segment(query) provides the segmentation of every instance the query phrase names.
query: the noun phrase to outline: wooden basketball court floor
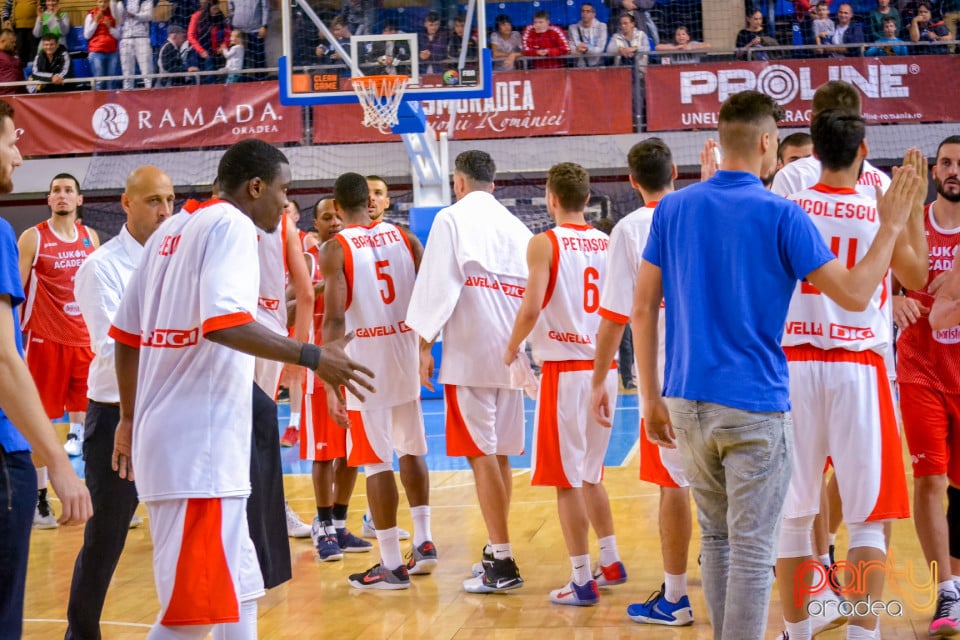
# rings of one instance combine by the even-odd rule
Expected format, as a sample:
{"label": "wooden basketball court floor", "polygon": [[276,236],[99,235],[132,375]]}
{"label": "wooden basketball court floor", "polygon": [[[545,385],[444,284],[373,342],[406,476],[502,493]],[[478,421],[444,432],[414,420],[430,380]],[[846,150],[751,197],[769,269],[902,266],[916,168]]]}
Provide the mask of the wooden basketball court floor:
{"label": "wooden basketball court floor", "polygon": [[[712,638],[702,594],[697,558],[699,533],[695,524],[689,564],[689,594],[695,617],[694,626],[677,628],[635,624],[625,615],[628,604],[645,600],[663,581],[657,527],[658,492],[655,487],[637,480],[636,431],[636,397],[620,395],[605,477],[617,529],[618,546],[630,578],[626,584],[603,590],[599,606],[581,608],[552,605],[547,592],[565,584],[571,572],[556,513],[554,490],[530,486],[529,457],[515,459],[514,490],[510,522],[514,550],[525,582],[524,588],[506,594],[478,595],[464,593],[460,587],[486,539],[471,475],[464,462],[443,456],[441,403],[435,400],[423,401],[430,445],[432,530],[441,564],[431,576],[412,576],[409,591],[383,592],[358,591],[348,586],[347,575],[362,571],[378,561],[377,552],[345,555],[343,562],[321,563],[308,539],[290,539],[294,579],[269,592],[259,602],[259,634],[265,640],[419,638],[464,640],[530,638],[546,633],[556,639],[631,638],[706,640]],[[25,612],[24,639],[62,638],[66,627],[65,614],[73,564],[82,542],[82,527],[32,532]],[[102,619],[103,638],[120,640],[143,638],[159,611],[153,585],[149,521],[131,532],[109,591]],[[283,450],[287,499],[304,520],[309,521],[315,512],[308,467],[300,466],[295,449]],[[894,523],[892,545],[897,568],[911,567],[921,581],[927,577],[911,520]],[[905,608],[901,617],[882,616],[883,639],[925,638],[931,612]],[[359,479],[347,523],[358,535],[365,502],[363,477]],[[775,590],[769,610],[767,638],[775,638],[783,627]],[[413,528],[405,500],[401,494],[400,526]],[[843,628],[817,636],[823,640],[845,638]],[[838,538],[838,558],[843,556],[846,540],[843,527]],[[883,597],[897,598],[889,587]],[[591,553],[595,561],[597,550],[594,538]],[[137,512],[146,517],[142,504]]]}

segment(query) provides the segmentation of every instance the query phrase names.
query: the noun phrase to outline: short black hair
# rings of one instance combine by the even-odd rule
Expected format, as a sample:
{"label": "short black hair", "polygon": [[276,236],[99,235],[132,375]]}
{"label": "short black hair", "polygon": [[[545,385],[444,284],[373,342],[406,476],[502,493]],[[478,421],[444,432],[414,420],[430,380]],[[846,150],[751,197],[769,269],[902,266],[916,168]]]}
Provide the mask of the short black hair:
{"label": "short black hair", "polygon": [[[937,151],[935,158],[938,158],[941,150],[943,146],[948,145],[953,145],[955,144],[960,145],[960,135],[951,135],[941,141],[938,146]],[[4,115],[1,111],[0,113],[0,119]]]}
{"label": "short black hair", "polygon": [[540,19],[546,19],[549,21],[550,17],[549,12],[543,9],[541,9],[534,13],[533,20]]}
{"label": "short black hair", "polygon": [[429,11],[425,17],[425,22],[439,22],[440,18],[439,14],[435,11]]}
{"label": "short black hair", "polygon": [[815,152],[823,167],[830,170],[842,170],[850,167],[854,162],[861,143],[865,139],[866,127],[863,117],[845,110],[827,110],[817,114],[811,124],[811,133]]}
{"label": "short black hair", "polygon": [[356,211],[361,208],[366,208],[369,196],[369,191],[366,178],[358,173],[349,172],[343,174],[338,177],[334,184],[333,193],[334,198],[342,210],[350,212]]}
{"label": "short black hair", "polygon": [[299,205],[295,200],[289,199],[288,198],[288,203],[294,206],[292,207],[297,210],[298,215],[302,213],[301,209]]}
{"label": "short black hair", "polygon": [[267,183],[272,183],[280,173],[281,166],[290,163],[283,152],[271,145],[254,137],[236,143],[227,149],[219,163],[216,181],[222,194],[230,194],[245,183],[255,178],[259,178]]}
{"label": "short black hair", "polygon": [[5,117],[13,120],[14,116],[14,109],[12,105],[8,102],[0,99],[0,123]]}
{"label": "short black hair", "polygon": [[550,168],[547,175],[547,189],[557,197],[561,206],[565,211],[572,212],[583,211],[590,194],[590,187],[589,174],[581,165],[570,162],[562,162]]}
{"label": "short black hair", "polygon": [[673,163],[671,150],[663,140],[657,137],[652,137],[634,144],[628,152],[627,160],[631,175],[640,186],[649,191],[660,191],[670,186],[673,175]]}
{"label": "short black hair", "polygon": [[[77,193],[80,194],[81,190],[80,185],[78,179],[74,175],[67,173],[59,173],[54,176],[51,180],[50,185],[48,191],[52,191],[53,183],[58,180],[73,180]],[[11,118],[12,116],[12,108],[11,110]]]}
{"label": "short black hair", "polygon": [[781,140],[778,147],[778,160],[783,161],[782,150],[787,147],[800,147],[810,145],[812,144],[812,139],[809,133],[803,132],[796,132],[789,135]]}
{"label": "short black hair", "polygon": [[857,89],[847,82],[836,80],[832,80],[818,87],[814,94],[812,102],[812,111],[814,115],[824,110],[844,110],[860,114],[861,110],[861,97]]}
{"label": "short black hair", "polygon": [[59,41],[60,37],[52,33],[48,32],[49,33],[44,33],[41,37],[41,41],[46,41],[50,40]]}
{"label": "short black hair", "polygon": [[478,150],[469,150],[459,154],[455,161],[455,170],[463,174],[468,178],[476,182],[489,184],[494,182],[496,174],[496,167],[492,158],[488,153]]}
{"label": "short black hair", "polygon": [[884,25],[889,22],[889,23],[893,23],[899,27],[897,18],[896,17],[887,15],[889,16],[884,16],[882,19],[882,24]]}
{"label": "short black hair", "polygon": [[504,14],[500,14],[496,16],[494,21],[495,27],[499,28],[499,26],[506,23],[512,25],[512,20],[508,15]]}
{"label": "short black hair", "polygon": [[719,123],[733,123],[758,124],[767,118],[772,118],[776,122],[782,121],[785,112],[772,98],[762,93],[750,90],[731,95],[721,106],[719,117]]}
{"label": "short black hair", "polygon": [[636,18],[633,14],[629,13],[624,13],[619,16],[618,21],[618,22],[624,18],[628,18],[630,21],[636,25]]}
{"label": "short black hair", "polygon": [[385,179],[378,175],[372,174],[365,177],[368,182],[371,181],[378,181],[382,183],[389,188],[389,185]]}

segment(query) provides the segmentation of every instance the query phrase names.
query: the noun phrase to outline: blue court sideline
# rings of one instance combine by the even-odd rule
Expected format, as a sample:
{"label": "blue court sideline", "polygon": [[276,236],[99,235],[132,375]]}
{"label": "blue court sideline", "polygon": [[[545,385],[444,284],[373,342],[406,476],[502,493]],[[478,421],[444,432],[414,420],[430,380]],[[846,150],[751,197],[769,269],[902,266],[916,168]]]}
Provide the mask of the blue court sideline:
{"label": "blue court sideline", "polygon": [[[605,462],[607,466],[621,466],[635,446],[638,438],[638,395],[618,395],[617,407],[610,441]],[[450,458],[445,453],[443,399],[426,399],[422,401],[428,445],[427,465],[430,470],[469,470],[466,459],[462,457]],[[525,431],[526,447],[524,455],[511,458],[513,468],[526,469],[530,467],[531,442],[533,430],[534,402],[525,398],[526,427]],[[310,474],[311,463],[299,460],[299,446],[281,449],[284,474]],[[278,410],[281,433],[286,426],[289,418],[289,404],[279,404]],[[83,461],[81,457],[70,459],[78,474],[83,477]]]}

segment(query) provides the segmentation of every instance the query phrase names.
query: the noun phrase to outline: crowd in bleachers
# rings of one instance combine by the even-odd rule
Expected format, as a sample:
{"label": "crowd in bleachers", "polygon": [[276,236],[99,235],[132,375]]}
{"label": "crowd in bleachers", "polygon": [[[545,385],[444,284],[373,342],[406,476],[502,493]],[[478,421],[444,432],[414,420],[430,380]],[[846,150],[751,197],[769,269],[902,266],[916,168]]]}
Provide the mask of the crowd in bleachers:
{"label": "crowd in bleachers", "polygon": [[[805,0],[756,0],[749,5],[745,26],[731,43],[703,43],[702,8],[697,0],[598,0],[591,2],[501,2],[487,6],[489,39],[496,70],[633,65],[640,73],[649,64],[695,63],[707,56],[760,60],[794,57],[877,56],[950,53],[960,19],[960,0],[853,0],[849,2]],[[149,0],[94,0],[81,25],[73,25],[59,0],[5,0],[2,11],[3,31],[0,35],[0,83],[33,80],[30,85],[0,87],[0,94],[92,88],[109,89],[239,81],[268,77],[247,71],[275,66],[266,57],[266,40],[281,37],[278,29],[269,30],[269,0]],[[416,32],[422,73],[440,72],[459,65],[465,20],[457,3],[438,0],[415,7],[385,8],[381,0],[345,0],[335,9],[318,2],[318,13],[331,26],[333,38],[348,52],[351,35]],[[294,66],[330,65],[349,76],[349,64],[295,3],[293,16]],[[410,53],[399,46],[395,56],[391,45],[368,44],[360,59],[365,73],[401,73]],[[466,60],[478,59],[476,30],[467,40]],[[74,83],[77,79],[96,78],[95,82]]]}

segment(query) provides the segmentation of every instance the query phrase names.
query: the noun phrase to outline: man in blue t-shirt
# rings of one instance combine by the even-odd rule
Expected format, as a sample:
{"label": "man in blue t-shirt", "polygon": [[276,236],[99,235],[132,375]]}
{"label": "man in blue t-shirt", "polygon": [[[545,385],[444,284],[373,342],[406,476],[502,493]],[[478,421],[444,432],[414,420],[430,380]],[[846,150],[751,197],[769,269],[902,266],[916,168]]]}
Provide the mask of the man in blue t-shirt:
{"label": "man in blue t-shirt", "polygon": [[[32,378],[22,358],[22,339],[16,307],[25,300],[19,271],[16,238],[10,224],[0,218],[0,470],[0,496],[6,496],[6,503],[0,507],[0,635],[19,638],[22,632],[23,608],[30,535],[36,501],[37,475],[30,455],[32,446],[48,468],[50,481],[62,503],[61,524],[78,524],[86,521],[92,513],[89,492],[74,471],[49,422]],[[12,176],[14,169],[22,164],[13,119],[13,110],[8,103],[0,101],[0,193],[9,193],[13,189]]]}
{"label": "man in blue t-shirt", "polygon": [[[921,182],[913,168],[895,170],[893,183],[885,195],[877,194],[881,230],[866,257],[849,271],[837,261],[801,207],[764,189],[760,179],[773,173],[777,159],[778,121],[784,113],[770,97],[750,90],[731,96],[721,107],[718,126],[724,164],[712,179],[665,196],[656,208],[637,283],[632,323],[648,438],[658,446],[678,447],[697,507],[700,526],[704,591],[715,638],[745,640],[763,638],[775,560],[775,548],[786,489],[790,478],[793,441],[786,357],[780,345],[789,303],[797,280],[806,279],[845,309],[863,309],[888,268],[894,242],[904,227]],[[656,368],[657,322],[662,298],[666,315],[666,363],[664,384],[660,389]]]}

